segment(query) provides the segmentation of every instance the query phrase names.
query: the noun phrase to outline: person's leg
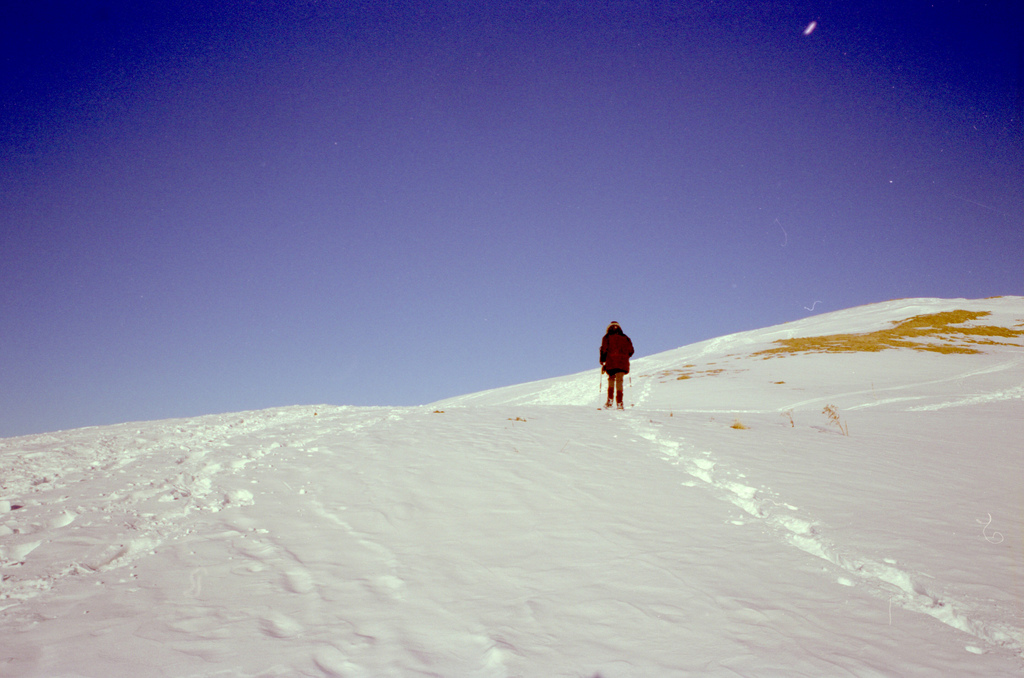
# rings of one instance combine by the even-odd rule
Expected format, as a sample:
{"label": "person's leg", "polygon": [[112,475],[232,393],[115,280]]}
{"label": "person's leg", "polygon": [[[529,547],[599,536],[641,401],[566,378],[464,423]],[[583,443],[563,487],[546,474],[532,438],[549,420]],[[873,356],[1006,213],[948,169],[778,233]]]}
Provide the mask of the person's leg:
{"label": "person's leg", "polygon": [[623,381],[624,373],[620,372],[615,375],[615,385],[617,390],[616,397],[617,406],[622,407],[623,405]]}
{"label": "person's leg", "polygon": [[607,396],[606,407],[611,407],[613,400],[614,396],[615,380],[615,374],[608,373],[608,391]]}

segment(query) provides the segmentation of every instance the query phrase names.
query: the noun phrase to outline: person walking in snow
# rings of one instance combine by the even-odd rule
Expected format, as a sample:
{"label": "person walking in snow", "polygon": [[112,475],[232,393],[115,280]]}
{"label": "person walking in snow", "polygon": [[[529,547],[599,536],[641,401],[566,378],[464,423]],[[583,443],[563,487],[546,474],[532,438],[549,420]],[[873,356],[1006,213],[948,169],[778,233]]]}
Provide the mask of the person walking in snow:
{"label": "person walking in snow", "polygon": [[610,409],[614,397],[618,409],[624,409],[623,400],[623,376],[629,373],[629,359],[634,353],[633,346],[628,336],[624,334],[618,322],[612,321],[608,327],[601,344],[600,351],[600,361],[603,372],[608,374],[608,395],[605,407]]}

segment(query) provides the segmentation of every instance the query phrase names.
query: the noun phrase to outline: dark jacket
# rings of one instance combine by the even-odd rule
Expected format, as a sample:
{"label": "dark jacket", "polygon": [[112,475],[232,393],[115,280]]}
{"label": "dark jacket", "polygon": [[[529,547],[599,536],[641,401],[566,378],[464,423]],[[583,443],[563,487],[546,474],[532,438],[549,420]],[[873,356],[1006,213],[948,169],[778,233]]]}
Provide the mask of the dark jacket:
{"label": "dark jacket", "polygon": [[618,327],[612,327],[602,339],[600,351],[600,361],[605,372],[610,373],[618,372],[629,373],[629,358],[633,355],[634,351],[631,341]]}

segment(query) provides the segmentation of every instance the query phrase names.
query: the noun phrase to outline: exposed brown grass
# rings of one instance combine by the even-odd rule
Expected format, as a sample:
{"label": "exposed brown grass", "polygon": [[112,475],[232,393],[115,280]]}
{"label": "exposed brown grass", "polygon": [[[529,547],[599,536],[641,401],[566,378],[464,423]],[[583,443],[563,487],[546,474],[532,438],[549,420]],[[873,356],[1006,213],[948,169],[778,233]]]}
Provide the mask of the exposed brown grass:
{"label": "exposed brown grass", "polygon": [[838,427],[844,436],[849,436],[848,428],[841,420],[837,408],[833,405],[826,405],[822,412],[828,418],[830,423]]}
{"label": "exposed brown grass", "polygon": [[702,370],[692,369],[696,366],[690,365],[681,368],[664,370],[653,375],[663,381],[668,378],[673,378],[677,380],[684,380],[698,377],[719,375],[727,371],[725,368],[719,368]]}
{"label": "exposed brown grass", "polygon": [[982,352],[971,345],[996,344],[1021,345],[1012,342],[996,341],[996,338],[1011,339],[1024,336],[1024,331],[1001,326],[964,324],[991,314],[986,311],[975,312],[962,310],[914,316],[902,321],[894,321],[894,327],[862,334],[840,334],[776,340],[777,347],[754,353],[767,358],[797,353],[856,352],[876,352],[889,349],[909,348],[913,350],[946,353],[976,354]]}

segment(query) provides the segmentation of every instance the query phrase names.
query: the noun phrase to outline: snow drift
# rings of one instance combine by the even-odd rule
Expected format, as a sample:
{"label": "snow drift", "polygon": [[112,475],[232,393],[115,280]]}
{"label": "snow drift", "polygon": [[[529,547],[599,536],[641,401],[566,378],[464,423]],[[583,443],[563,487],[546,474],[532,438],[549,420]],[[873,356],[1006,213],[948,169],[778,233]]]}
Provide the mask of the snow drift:
{"label": "snow drift", "polygon": [[625,412],[598,410],[603,398],[596,370],[407,408],[299,407],[85,429],[0,440],[0,676],[604,676],[1010,676],[1024,671],[1023,576],[1024,297],[981,300],[902,299],[720,338],[634,361]]}

